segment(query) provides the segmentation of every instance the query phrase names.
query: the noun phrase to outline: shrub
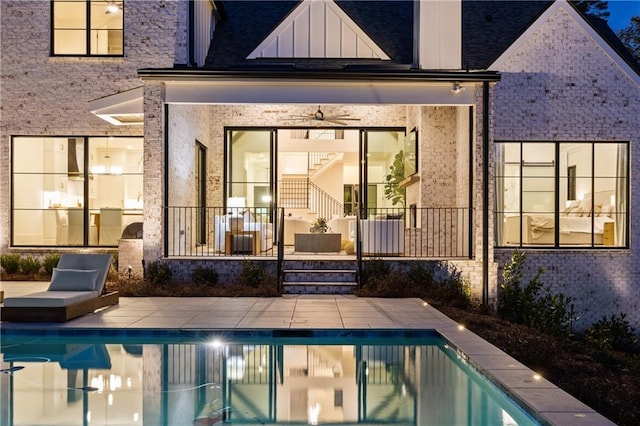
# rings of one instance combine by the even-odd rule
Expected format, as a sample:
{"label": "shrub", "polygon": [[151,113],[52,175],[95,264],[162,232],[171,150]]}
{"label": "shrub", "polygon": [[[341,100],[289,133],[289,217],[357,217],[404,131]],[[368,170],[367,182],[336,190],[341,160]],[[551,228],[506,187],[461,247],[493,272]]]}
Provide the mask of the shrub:
{"label": "shrub", "polygon": [[500,286],[496,310],[499,317],[508,321],[524,325],[554,334],[563,334],[569,331],[573,317],[572,298],[561,293],[557,294],[552,293],[549,287],[544,286],[541,279],[544,269],[540,268],[534,277],[526,286],[522,287],[523,268],[526,257],[525,253],[517,250],[512,254],[511,261],[503,268],[503,281]]}
{"label": "shrub", "polygon": [[416,291],[411,282],[407,282],[405,274],[393,270],[391,270],[385,274],[369,276],[361,292],[359,292],[362,296],[377,297],[387,297],[391,298],[398,297],[406,297],[417,296]]}
{"label": "shrub", "polygon": [[198,267],[193,271],[192,276],[192,280],[195,284],[204,285],[216,285],[218,282],[218,275],[216,271],[212,268],[208,268]]}
{"label": "shrub", "polygon": [[168,264],[158,261],[154,261],[147,266],[146,277],[150,284],[159,285],[165,285],[169,283],[171,279],[172,275],[172,271]]}
{"label": "shrub", "polygon": [[626,314],[623,313],[619,314],[613,314],[608,318],[605,316],[590,327],[585,332],[585,339],[590,343],[601,349],[615,349],[625,351],[633,351],[638,342],[635,331],[626,319]]}
{"label": "shrub", "polygon": [[44,272],[48,275],[52,275],[53,270],[57,265],[61,256],[58,254],[49,254],[51,255],[46,255],[43,261],[43,266]]}
{"label": "shrub", "polygon": [[255,288],[264,285],[270,285],[275,284],[275,278],[267,272],[259,262],[244,260],[242,263],[242,269],[237,278],[237,284]]}
{"label": "shrub", "polygon": [[19,264],[19,268],[21,272],[27,275],[31,275],[36,274],[40,271],[41,267],[41,262],[37,259],[35,259],[30,256],[25,258],[21,258]]}
{"label": "shrub", "polygon": [[430,286],[434,284],[434,277],[433,270],[426,268],[422,262],[416,262],[411,264],[411,266],[407,272],[407,278],[413,282],[421,284],[425,286]]}
{"label": "shrub", "polygon": [[363,267],[361,279],[361,283],[363,287],[373,284],[373,280],[378,280],[389,275],[392,271],[389,263],[385,262],[381,259],[372,259],[364,262]]}
{"label": "shrub", "polygon": [[447,271],[446,278],[435,286],[440,301],[452,306],[464,309],[471,307],[473,303],[472,288],[470,281],[462,275],[462,272],[457,269],[454,265],[445,264],[444,267]]}
{"label": "shrub", "polygon": [[0,266],[4,269],[7,274],[14,274],[18,272],[20,267],[20,260],[21,258],[19,254],[8,254],[0,256]]}

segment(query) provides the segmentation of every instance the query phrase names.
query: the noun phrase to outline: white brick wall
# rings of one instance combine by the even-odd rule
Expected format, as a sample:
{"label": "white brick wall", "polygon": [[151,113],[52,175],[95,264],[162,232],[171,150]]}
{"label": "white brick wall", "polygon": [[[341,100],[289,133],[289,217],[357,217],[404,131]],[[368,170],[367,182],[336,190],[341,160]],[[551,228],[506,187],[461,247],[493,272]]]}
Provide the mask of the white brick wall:
{"label": "white brick wall", "polygon": [[[554,290],[575,298],[575,310],[581,318],[575,325],[580,330],[604,315],[625,312],[634,326],[640,329],[640,253],[634,249],[638,242],[638,228],[633,226],[639,205],[637,175],[633,172],[639,168],[640,116],[640,89],[579,26],[566,12],[559,10],[507,60],[502,72],[502,79],[495,87],[493,98],[496,140],[537,141],[631,141],[631,158],[630,250],[529,250],[526,263],[528,280],[536,273],[539,266],[548,270],[543,276],[544,283],[552,286]],[[496,253],[496,261],[501,265],[508,261],[513,250],[499,249]]]}
{"label": "white brick wall", "polygon": [[[125,2],[125,15],[124,58],[50,57],[50,1],[2,0],[0,4],[2,23],[0,27],[0,61],[2,68],[0,76],[0,183],[0,251],[6,251],[9,243],[10,197],[10,139],[15,135],[64,136],[74,135],[83,136],[143,136],[142,126],[114,126],[90,113],[88,106],[89,101],[141,86],[143,82],[137,76],[137,69],[151,67],[172,67],[174,63],[186,63],[186,1],[141,0]],[[145,204],[152,200],[149,182],[161,169],[145,167]],[[145,160],[153,161],[157,143],[162,140],[162,135],[145,141]],[[152,107],[146,116],[162,119],[161,111],[154,113]],[[159,231],[151,229],[149,235],[156,235]],[[152,83],[147,92],[155,87]]]}

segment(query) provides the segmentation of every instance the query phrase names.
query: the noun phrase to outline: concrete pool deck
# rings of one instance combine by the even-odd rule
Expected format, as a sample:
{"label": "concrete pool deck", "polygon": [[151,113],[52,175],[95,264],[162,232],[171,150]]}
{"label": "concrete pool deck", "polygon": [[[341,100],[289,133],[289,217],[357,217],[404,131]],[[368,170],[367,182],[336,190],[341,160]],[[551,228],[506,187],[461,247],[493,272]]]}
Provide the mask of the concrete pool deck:
{"label": "concrete pool deck", "polygon": [[[1,323],[0,328],[7,330],[107,329],[112,328],[141,329],[232,329],[378,329],[435,330],[463,353],[469,362],[505,389],[513,399],[524,402],[542,418],[554,425],[615,425],[609,420],[489,343],[419,299],[360,298],[348,295],[286,295],[280,298],[170,297],[121,297],[118,305],[63,323]],[[0,290],[4,290],[5,298],[47,289],[48,282],[0,282]]]}

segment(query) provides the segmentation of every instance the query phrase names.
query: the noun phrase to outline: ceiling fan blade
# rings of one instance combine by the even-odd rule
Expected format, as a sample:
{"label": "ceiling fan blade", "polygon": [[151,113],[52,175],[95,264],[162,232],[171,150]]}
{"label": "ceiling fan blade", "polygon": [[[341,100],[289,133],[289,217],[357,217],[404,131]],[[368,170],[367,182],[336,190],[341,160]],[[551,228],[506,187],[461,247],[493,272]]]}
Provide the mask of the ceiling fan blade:
{"label": "ceiling fan blade", "polygon": [[353,118],[336,116],[332,116],[324,119],[326,120],[325,121],[331,120],[335,120],[352,121],[360,121],[360,119],[358,118]]}
{"label": "ceiling fan blade", "polygon": [[345,125],[348,123],[339,120],[329,119],[325,118],[323,121],[334,124]]}

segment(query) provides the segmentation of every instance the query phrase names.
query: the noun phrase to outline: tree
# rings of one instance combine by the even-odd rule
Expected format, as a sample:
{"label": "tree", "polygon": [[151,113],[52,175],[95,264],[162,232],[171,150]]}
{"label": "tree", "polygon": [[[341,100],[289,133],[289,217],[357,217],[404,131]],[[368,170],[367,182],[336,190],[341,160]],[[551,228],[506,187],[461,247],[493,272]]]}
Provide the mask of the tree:
{"label": "tree", "polygon": [[608,10],[608,1],[602,0],[577,0],[572,2],[575,7],[580,11],[585,14],[606,20],[609,18],[610,14]]}
{"label": "tree", "polygon": [[638,62],[640,62],[640,16],[636,16],[631,18],[631,22],[629,26],[619,31],[617,34],[620,39],[627,47]]}

